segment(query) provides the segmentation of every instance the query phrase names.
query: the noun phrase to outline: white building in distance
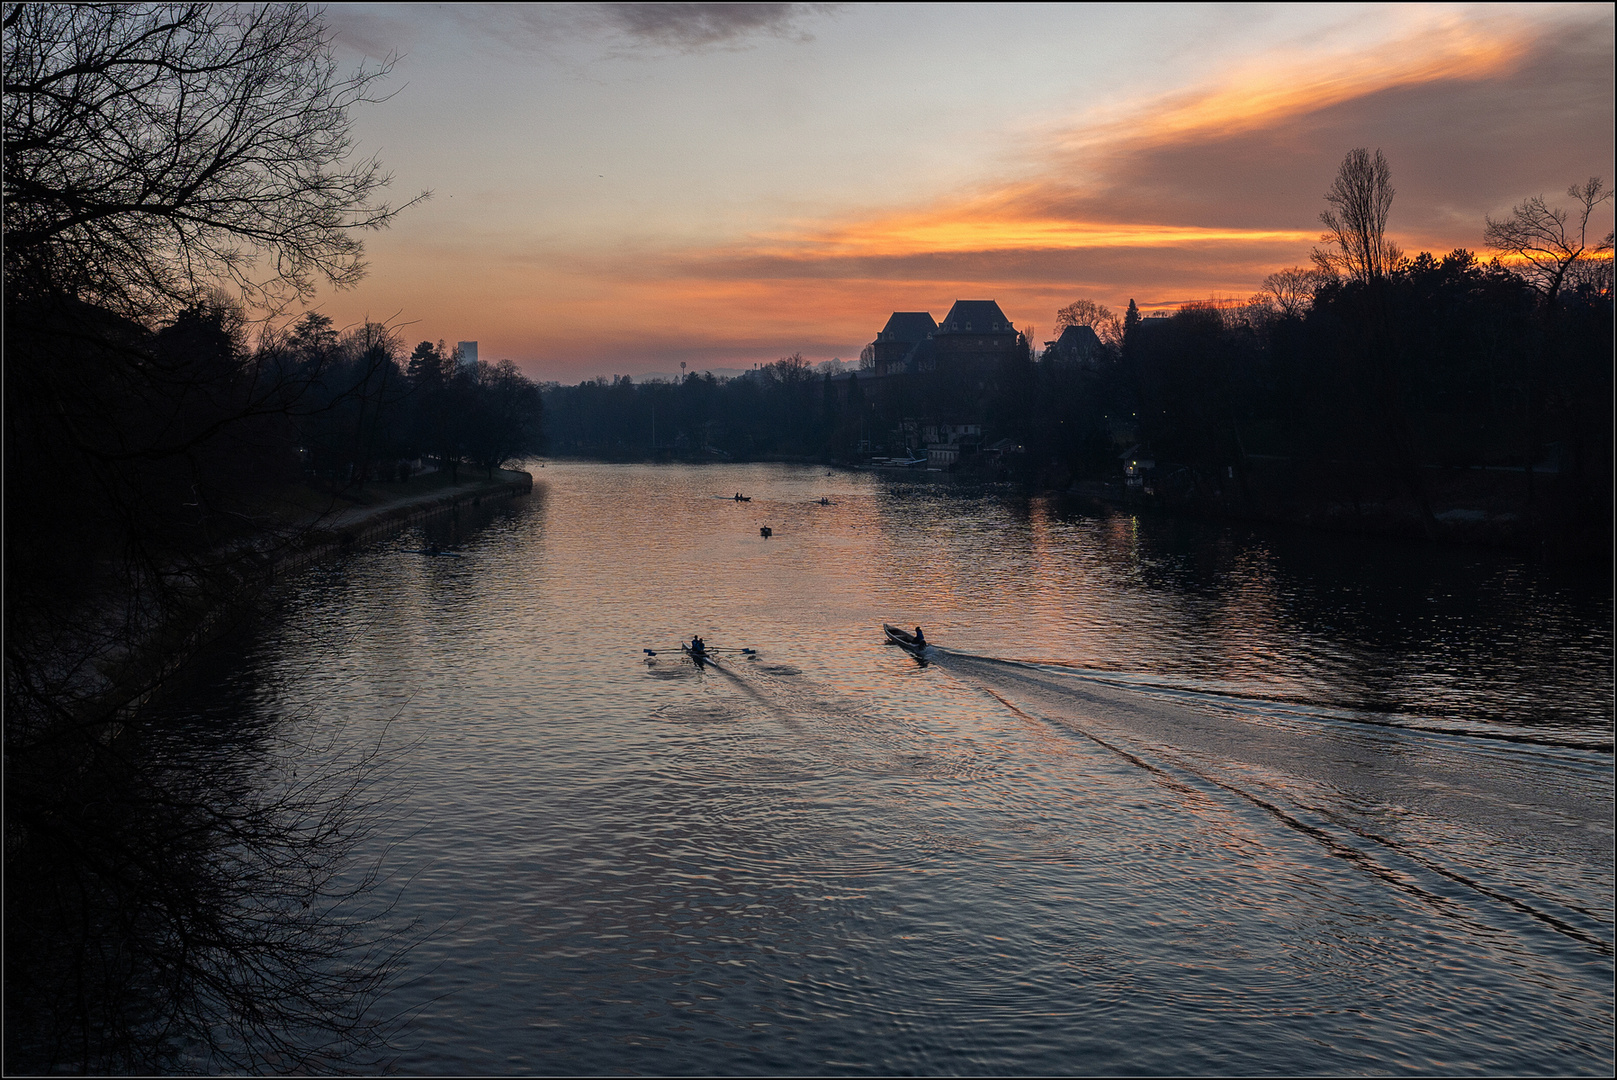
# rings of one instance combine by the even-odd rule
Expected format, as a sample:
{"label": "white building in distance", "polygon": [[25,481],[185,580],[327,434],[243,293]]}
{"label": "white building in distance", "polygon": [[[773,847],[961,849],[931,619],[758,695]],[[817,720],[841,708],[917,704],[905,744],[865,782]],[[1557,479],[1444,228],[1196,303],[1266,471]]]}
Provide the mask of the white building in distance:
{"label": "white building in distance", "polygon": [[478,341],[458,341],[456,347],[460,355],[460,363],[462,367],[475,368],[478,362]]}

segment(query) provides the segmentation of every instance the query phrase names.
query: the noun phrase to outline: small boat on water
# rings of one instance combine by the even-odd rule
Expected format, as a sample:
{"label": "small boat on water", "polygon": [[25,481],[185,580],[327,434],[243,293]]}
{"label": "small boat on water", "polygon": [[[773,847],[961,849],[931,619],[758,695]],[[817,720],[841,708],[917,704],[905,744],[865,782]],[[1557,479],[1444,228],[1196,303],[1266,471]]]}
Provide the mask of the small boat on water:
{"label": "small boat on water", "polygon": [[690,645],[686,644],[681,644],[681,650],[697,664],[700,665],[706,663],[712,662],[712,656],[704,649],[692,649]]}
{"label": "small boat on water", "polygon": [[924,640],[918,640],[914,634],[891,624],[883,623],[883,627],[889,641],[899,645],[918,655],[926,649],[929,643]]}

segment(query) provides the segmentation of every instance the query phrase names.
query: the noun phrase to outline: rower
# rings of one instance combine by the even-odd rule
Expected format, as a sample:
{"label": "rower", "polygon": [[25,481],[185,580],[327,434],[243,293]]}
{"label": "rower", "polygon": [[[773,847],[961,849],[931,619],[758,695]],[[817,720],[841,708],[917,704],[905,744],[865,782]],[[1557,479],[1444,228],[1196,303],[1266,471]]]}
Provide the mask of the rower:
{"label": "rower", "polygon": [[694,636],[688,650],[694,654],[705,653],[705,644],[699,636]]}

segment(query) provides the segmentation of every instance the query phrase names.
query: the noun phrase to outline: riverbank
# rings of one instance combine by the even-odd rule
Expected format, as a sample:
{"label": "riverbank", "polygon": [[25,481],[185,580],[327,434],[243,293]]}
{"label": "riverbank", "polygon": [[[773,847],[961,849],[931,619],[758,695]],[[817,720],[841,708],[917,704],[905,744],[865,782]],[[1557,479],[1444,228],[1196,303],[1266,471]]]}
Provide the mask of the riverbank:
{"label": "riverbank", "polygon": [[518,497],[532,493],[535,478],[528,471],[498,470],[491,476],[459,480],[435,473],[403,483],[372,484],[328,501],[329,509],[298,521],[295,527],[303,536],[295,551],[284,554],[276,560],[275,570],[283,572],[335,552],[345,551],[384,537],[411,524],[467,504],[478,506],[487,501]]}
{"label": "riverbank", "polygon": [[1418,494],[1385,479],[1343,474],[1309,479],[1293,476],[1287,462],[1261,461],[1250,464],[1244,473],[1161,465],[1143,484],[1131,487],[1124,481],[1073,480],[1063,476],[1046,477],[1049,490],[1109,503],[1176,514],[1290,526],[1329,533],[1510,550],[1542,561],[1595,564],[1609,561],[1612,537],[1609,501],[1602,511],[1592,506],[1582,486],[1554,472],[1537,472],[1530,478],[1523,469],[1426,468],[1419,479]]}
{"label": "riverbank", "polygon": [[46,737],[48,731],[87,730],[100,739],[112,738],[125,720],[160,695],[188,663],[250,614],[265,588],[278,578],[305,565],[373,542],[412,524],[469,505],[524,496],[533,490],[533,476],[525,471],[498,470],[492,475],[465,472],[461,478],[430,473],[403,483],[368,484],[334,491],[307,486],[285,489],[257,509],[257,530],[199,556],[176,558],[162,582],[101,595],[57,615],[54,655],[43,662],[49,713],[26,725],[28,736],[16,725],[8,726],[8,740]]}
{"label": "riverbank", "polygon": [[32,692],[6,716],[5,871],[20,887],[7,890],[6,1062],[27,1072],[52,1071],[70,1046],[83,1072],[197,1072],[184,1064],[197,1051],[148,1024],[147,1012],[204,984],[225,1020],[251,1015],[272,1044],[344,1016],[344,1046],[361,1047],[385,1024],[365,1020],[362,1010],[395,962],[385,954],[404,940],[384,921],[330,922],[331,911],[368,895],[373,883],[335,878],[324,869],[339,862],[361,829],[353,782],[369,765],[305,769],[303,777],[278,788],[258,729],[238,711],[190,726],[164,709],[238,656],[242,633],[265,608],[269,584],[300,565],[345,554],[417,522],[526,495],[535,486],[529,473],[468,471],[332,490],[305,483],[259,496],[238,512],[253,528],[196,552],[168,551],[116,588],[104,587],[30,625],[25,665],[8,653],[7,677]]}

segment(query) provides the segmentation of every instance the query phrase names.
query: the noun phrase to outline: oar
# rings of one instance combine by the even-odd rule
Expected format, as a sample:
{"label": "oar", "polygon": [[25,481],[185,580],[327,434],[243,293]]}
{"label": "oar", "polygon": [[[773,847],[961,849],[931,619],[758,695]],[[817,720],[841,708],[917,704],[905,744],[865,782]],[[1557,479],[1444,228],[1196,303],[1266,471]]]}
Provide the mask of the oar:
{"label": "oar", "polygon": [[[756,655],[757,650],[750,648],[715,647],[704,649],[704,653],[721,652],[737,652],[747,655]],[[643,648],[643,653],[650,656],[654,656],[658,655],[657,651],[647,648]],[[682,649],[687,647],[682,645]]]}

